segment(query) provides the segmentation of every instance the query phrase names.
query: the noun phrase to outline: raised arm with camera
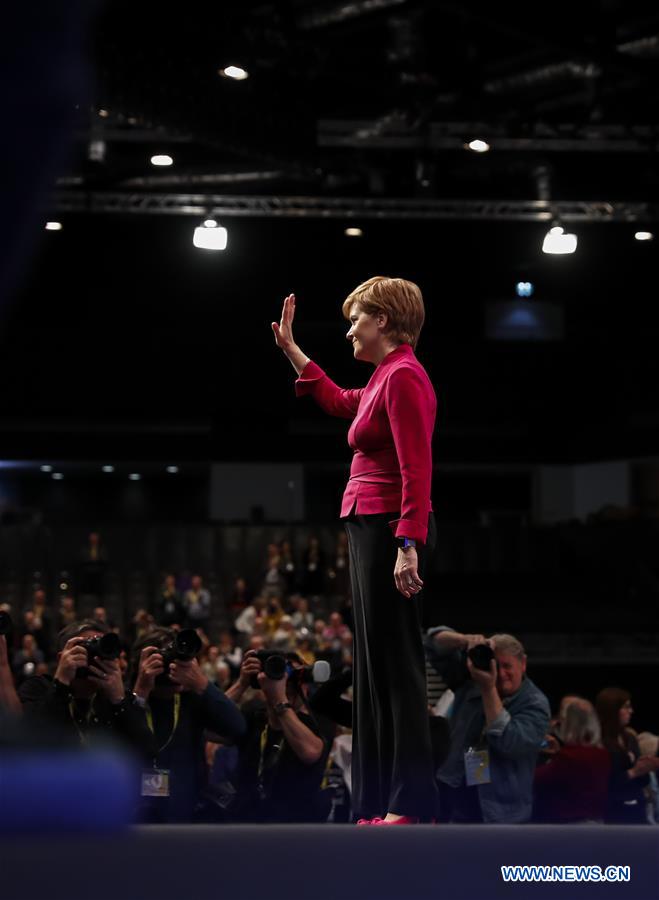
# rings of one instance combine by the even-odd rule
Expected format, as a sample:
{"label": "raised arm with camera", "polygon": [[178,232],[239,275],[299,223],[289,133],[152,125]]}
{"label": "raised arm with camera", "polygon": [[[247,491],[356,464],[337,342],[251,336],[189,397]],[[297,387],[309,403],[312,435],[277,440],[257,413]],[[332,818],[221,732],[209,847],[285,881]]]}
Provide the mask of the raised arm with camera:
{"label": "raised arm with camera", "polygon": [[26,718],[49,727],[57,727],[78,737],[85,745],[97,736],[102,740],[112,733],[140,753],[147,751],[147,740],[132,699],[125,689],[119,664],[120,644],[116,634],[107,631],[103,623],[86,620],[68,626],[59,633],[58,640],[59,651],[55,677],[37,676],[29,678],[20,686],[19,694]]}
{"label": "raised arm with camera", "polygon": [[[200,640],[194,629],[184,629],[176,634],[166,629],[158,629],[152,633],[154,642],[135,650],[139,654],[138,669],[133,694],[136,704],[144,710],[153,700],[171,704],[175,695],[186,695],[185,703],[196,726],[203,728],[230,739],[238,738],[244,731],[245,725],[243,717],[235,703],[205,676],[195,655],[202,649]],[[146,641],[152,640],[152,636],[147,634]]]}
{"label": "raised arm with camera", "polygon": [[320,759],[325,748],[323,740],[310,729],[299,717],[300,712],[308,715],[309,711],[304,698],[292,685],[286,672],[279,678],[269,678],[264,671],[257,651],[251,650],[246,653],[242,663],[238,681],[228,690],[227,695],[236,702],[240,701],[247,688],[257,683],[265,698],[269,727],[274,730],[283,732],[285,738],[298,759],[305,764],[312,765]]}

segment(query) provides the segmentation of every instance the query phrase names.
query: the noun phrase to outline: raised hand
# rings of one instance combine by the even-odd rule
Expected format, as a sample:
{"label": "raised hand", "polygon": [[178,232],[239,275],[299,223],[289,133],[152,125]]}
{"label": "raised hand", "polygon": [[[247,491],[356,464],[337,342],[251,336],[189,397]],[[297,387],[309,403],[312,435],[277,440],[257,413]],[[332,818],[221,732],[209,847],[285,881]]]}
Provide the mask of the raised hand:
{"label": "raised hand", "polygon": [[285,298],[283,306],[280,324],[273,322],[271,326],[273,330],[277,346],[285,352],[289,351],[295,344],[293,337],[292,326],[295,310],[295,294],[290,294]]}
{"label": "raised hand", "polygon": [[87,667],[87,652],[82,645],[85,639],[83,636],[77,636],[70,639],[66,644],[60,655],[58,664],[54,678],[65,685],[70,685],[76,676],[77,669]]}
{"label": "raised hand", "polygon": [[156,678],[164,672],[164,665],[162,655],[158,648],[154,646],[149,646],[142,649],[140,656],[138,676],[135,685],[134,693],[143,698],[147,699],[155,685]]}

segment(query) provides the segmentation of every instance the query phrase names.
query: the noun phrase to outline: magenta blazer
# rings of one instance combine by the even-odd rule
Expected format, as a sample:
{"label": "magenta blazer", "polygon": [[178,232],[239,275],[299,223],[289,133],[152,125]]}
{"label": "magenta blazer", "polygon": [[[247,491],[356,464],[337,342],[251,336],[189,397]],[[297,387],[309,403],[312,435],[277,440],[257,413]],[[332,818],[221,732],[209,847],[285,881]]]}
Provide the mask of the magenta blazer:
{"label": "magenta blazer", "polygon": [[431,444],[436,414],[436,395],[425,370],[418,361],[410,344],[401,344],[377,366],[365,388],[347,390],[339,388],[315,362],[309,361],[295,383],[296,396],[311,394],[326,413],[353,420],[348,433],[348,442],[353,451],[350,477],[344,493],[340,516],[398,511],[400,517],[389,522],[395,537],[407,537],[426,543],[429,513],[432,509],[430,497],[432,466]]}

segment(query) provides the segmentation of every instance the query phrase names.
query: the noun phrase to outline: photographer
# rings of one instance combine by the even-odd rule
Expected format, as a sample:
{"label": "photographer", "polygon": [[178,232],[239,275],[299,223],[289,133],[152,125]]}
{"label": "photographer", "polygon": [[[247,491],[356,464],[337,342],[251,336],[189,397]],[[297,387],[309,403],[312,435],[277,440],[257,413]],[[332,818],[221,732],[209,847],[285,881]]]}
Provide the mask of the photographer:
{"label": "photographer", "polygon": [[465,635],[444,627],[432,629],[434,648],[434,665],[443,668],[455,698],[450,715],[451,745],[447,758],[438,771],[443,820],[458,822],[518,823],[530,820],[532,811],[533,781],[536,759],[548,727],[550,714],[547,698],[526,675],[526,655],[520,642],[513,635],[497,634],[488,639],[481,635]]}
{"label": "photographer", "polygon": [[135,644],[132,651],[132,669],[137,671],[133,697],[139,711],[143,732],[150,748],[142,777],[141,820],[149,822],[180,822],[191,821],[202,790],[207,780],[204,733],[206,729],[227,739],[236,739],[245,733],[245,721],[239,709],[223,692],[204,675],[196,658],[201,649],[201,641],[194,630],[177,632],[164,628],[156,628]]}
{"label": "photographer", "polygon": [[[27,678],[20,687],[19,693],[26,719],[54,728],[78,738],[83,745],[116,736],[140,752],[146,749],[139,713],[134,706],[131,696],[126,694],[119,664],[120,643],[116,635],[110,635],[102,623],[90,619],[65,627],[58,635],[58,660],[54,678],[44,675]],[[106,636],[111,640],[101,647],[101,641]]]}
{"label": "photographer", "polygon": [[321,789],[325,769],[334,734],[334,726],[311,715],[308,705],[307,671],[296,653],[285,653],[286,670],[281,678],[269,678],[262,669],[262,662],[257,652],[252,650],[246,653],[241,666],[239,679],[226,694],[238,703],[249,687],[256,685],[263,693],[265,706],[252,704],[246,712],[247,732],[239,744],[240,750],[236,783],[237,796],[229,815],[234,821],[253,822],[314,822],[325,821],[329,812],[329,799]]}

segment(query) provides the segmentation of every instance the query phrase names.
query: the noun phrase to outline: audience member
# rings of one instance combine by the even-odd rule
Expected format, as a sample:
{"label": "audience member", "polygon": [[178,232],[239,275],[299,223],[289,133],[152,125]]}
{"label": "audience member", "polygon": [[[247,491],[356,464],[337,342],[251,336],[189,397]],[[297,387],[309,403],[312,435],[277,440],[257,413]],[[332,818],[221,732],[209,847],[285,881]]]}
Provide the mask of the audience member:
{"label": "audience member", "polygon": [[44,663],[45,659],[43,652],[37,646],[34,636],[29,633],[25,633],[21,640],[21,648],[14,653],[12,664],[12,668],[16,681],[17,686],[21,685],[25,679],[33,675],[38,674],[37,669]]}
{"label": "audience member", "polygon": [[170,627],[175,626],[182,627],[185,623],[185,611],[181,595],[176,586],[176,580],[174,574],[166,574],[155,602],[153,611],[156,623],[163,627]]}
{"label": "audience member", "polygon": [[325,571],[325,555],[321,547],[318,537],[313,535],[309,537],[308,544],[303,553],[302,577],[300,586],[303,593],[307,596],[318,600],[324,591]]}
{"label": "audience member", "polygon": [[605,822],[617,824],[642,824],[647,823],[644,790],[649,784],[649,774],[659,768],[659,758],[642,756],[636,735],[629,726],[633,712],[630,694],[621,688],[605,688],[596,697],[596,707],[601,726],[603,745],[610,753],[611,767],[608,801],[605,818]]}
{"label": "audience member", "polygon": [[234,619],[252,603],[252,593],[249,589],[245,577],[237,576],[234,581],[229,596],[229,605],[228,603],[229,612]]}
{"label": "audience member", "polygon": [[203,585],[203,578],[199,575],[193,575],[190,589],[185,592],[183,602],[186,618],[186,623],[189,627],[207,630],[211,609],[211,597],[209,592]]}
{"label": "audience member", "polygon": [[280,597],[286,589],[286,581],[281,570],[281,557],[280,550],[277,544],[272,543],[268,545],[265,570],[263,578],[263,583],[262,592],[268,600],[272,597]]}
{"label": "audience member", "polygon": [[219,634],[218,639],[218,646],[220,658],[228,664],[233,677],[237,677],[242,660],[243,652],[241,647],[237,646],[229,630],[227,629],[222,629]]}
{"label": "audience member", "polygon": [[297,591],[299,578],[291,544],[289,540],[284,540],[281,544],[279,568],[285,585],[284,591],[287,596]]}
{"label": "audience member", "polygon": [[262,615],[267,605],[267,598],[263,595],[259,595],[239,614],[235,621],[234,626],[237,632],[249,637],[253,632],[255,619]]}
{"label": "audience member", "polygon": [[80,554],[81,561],[80,568],[80,594],[97,598],[103,598],[105,591],[105,577],[108,556],[100,535],[97,531],[93,531],[88,534],[87,542]]}
{"label": "audience member", "polygon": [[64,628],[74,623],[77,619],[77,615],[74,598],[70,595],[65,595],[61,597],[57,618],[57,628],[58,632]]}
{"label": "audience member", "polygon": [[309,603],[307,598],[298,595],[292,599],[293,612],[291,618],[295,630],[299,631],[300,629],[305,628],[312,631],[314,623],[314,617],[309,608]]}
{"label": "audience member", "polygon": [[278,628],[281,620],[284,615],[284,611],[281,604],[281,599],[279,596],[271,595],[268,600],[267,606],[262,617],[263,621],[264,633],[269,642]]}
{"label": "audience member", "polygon": [[[455,698],[450,718],[451,742],[447,758],[438,771],[443,819],[455,822],[519,823],[529,821],[532,813],[533,777],[537,756],[549,724],[550,710],[546,697],[526,675],[527,658],[522,644],[511,634],[495,634],[487,641],[483,635],[465,635],[441,626],[434,632],[437,665],[444,658],[446,676]],[[494,654],[487,669],[476,667],[469,655],[473,647],[487,645]]]}
{"label": "audience member", "polygon": [[137,609],[137,611],[131,623],[132,643],[142,639],[148,633],[154,629],[155,625],[153,616],[144,608]]}
{"label": "audience member", "polygon": [[560,747],[551,760],[538,766],[535,773],[535,796],[534,817],[536,821],[555,823],[603,822],[606,811],[611,764],[609,753],[602,747],[600,724],[593,705],[585,699],[572,696],[567,698],[568,703],[562,702],[558,730]]}
{"label": "audience member", "polygon": [[339,650],[343,639],[346,635],[350,634],[350,630],[343,622],[341,615],[337,612],[332,612],[329,618],[329,623],[325,628],[322,634],[323,640],[334,650]]}
{"label": "audience member", "polygon": [[36,615],[33,609],[28,609],[23,614],[23,619],[20,631],[20,636],[21,640],[26,635],[30,635],[34,638],[36,645],[43,654],[45,658],[49,658],[51,651],[51,638],[48,627],[43,618]]}
{"label": "audience member", "polygon": [[284,653],[294,651],[296,646],[297,641],[295,631],[291,617],[287,615],[283,615],[280,620],[277,628],[272,636],[271,643],[272,648]]}

